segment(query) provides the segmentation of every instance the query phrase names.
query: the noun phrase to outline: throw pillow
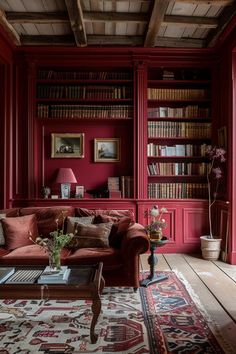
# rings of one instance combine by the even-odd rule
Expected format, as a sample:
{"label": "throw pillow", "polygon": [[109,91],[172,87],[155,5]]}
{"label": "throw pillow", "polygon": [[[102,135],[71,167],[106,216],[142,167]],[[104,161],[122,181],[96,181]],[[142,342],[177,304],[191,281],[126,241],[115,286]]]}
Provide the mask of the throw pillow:
{"label": "throw pillow", "polygon": [[69,244],[66,246],[71,249],[86,248],[108,248],[109,246],[109,234],[110,234],[113,223],[109,222],[109,223],[85,225],[83,224],[77,223],[75,227],[77,228],[77,233],[73,238]]}
{"label": "throw pillow", "polygon": [[116,248],[120,248],[121,247],[122,239],[125,233],[127,232],[128,228],[134,224],[134,221],[129,217],[118,218],[105,215],[98,215],[97,217],[96,215],[95,223],[97,224],[110,222],[114,222],[111,232],[109,236],[109,245],[112,247]]}
{"label": "throw pillow", "polygon": [[7,250],[13,250],[17,248],[32,244],[32,242],[29,238],[29,233],[34,241],[38,235],[37,220],[35,214],[31,214],[33,215],[28,215],[20,217],[10,217],[2,219],[2,223],[4,234],[6,246]]}
{"label": "throw pillow", "polygon": [[67,217],[66,222],[67,227],[66,229],[66,233],[74,233],[76,224],[77,223],[85,225],[91,225],[93,223],[94,217],[95,216],[90,216],[86,217]]}
{"label": "throw pillow", "polygon": [[0,246],[1,246],[5,245],[5,241],[4,234],[2,226],[2,224],[1,220],[6,217],[6,214],[0,214]]}

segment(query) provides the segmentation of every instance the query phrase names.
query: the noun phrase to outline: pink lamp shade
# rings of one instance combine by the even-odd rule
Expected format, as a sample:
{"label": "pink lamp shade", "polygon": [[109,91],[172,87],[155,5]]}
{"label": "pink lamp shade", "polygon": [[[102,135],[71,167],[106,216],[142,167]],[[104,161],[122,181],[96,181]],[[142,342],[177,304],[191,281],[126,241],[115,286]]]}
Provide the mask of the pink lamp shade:
{"label": "pink lamp shade", "polygon": [[77,183],[77,181],[75,176],[71,168],[60,168],[57,175],[56,182],[57,183]]}

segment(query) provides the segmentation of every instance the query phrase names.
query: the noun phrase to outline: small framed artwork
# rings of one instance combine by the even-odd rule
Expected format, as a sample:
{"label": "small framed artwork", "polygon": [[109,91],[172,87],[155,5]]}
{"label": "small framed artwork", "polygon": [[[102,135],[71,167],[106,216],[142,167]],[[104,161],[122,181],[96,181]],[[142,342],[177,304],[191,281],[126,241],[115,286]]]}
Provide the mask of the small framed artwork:
{"label": "small framed artwork", "polygon": [[226,149],[227,147],[227,130],[226,126],[222,126],[222,127],[218,129],[218,141],[219,147]]}
{"label": "small framed artwork", "polygon": [[52,133],[51,136],[51,157],[54,158],[83,158],[84,156],[84,133]]}
{"label": "small framed artwork", "polygon": [[98,139],[94,139],[94,161],[97,162],[119,162],[120,160],[120,139],[118,138],[96,138]]}
{"label": "small framed artwork", "polygon": [[75,197],[76,198],[84,198],[84,193],[85,191],[84,186],[76,186]]}

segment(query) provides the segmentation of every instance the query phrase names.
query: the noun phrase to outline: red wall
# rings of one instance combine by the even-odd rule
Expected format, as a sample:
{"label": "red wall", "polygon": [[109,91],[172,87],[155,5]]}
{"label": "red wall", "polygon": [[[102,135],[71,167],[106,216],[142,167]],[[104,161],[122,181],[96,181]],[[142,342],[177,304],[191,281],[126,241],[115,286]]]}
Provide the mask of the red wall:
{"label": "red wall", "polygon": [[[74,123],[70,120],[67,124],[55,124],[52,120],[51,124],[44,125],[44,149],[42,159],[40,155],[40,151],[42,140],[42,129],[43,123],[38,125],[37,131],[39,144],[38,143],[39,170],[44,169],[44,185],[52,186],[55,193],[58,191],[58,186],[54,184],[56,173],[59,167],[71,167],[77,179],[79,185],[83,185],[86,190],[106,187],[107,176],[133,175],[133,130],[132,121],[116,124],[110,121],[105,124],[101,121],[97,122],[79,122]],[[51,158],[51,133],[84,133],[84,158]],[[94,162],[94,138],[120,138],[121,150],[121,157],[120,162],[105,163],[103,162]],[[39,189],[43,183],[42,177],[38,185]]]}

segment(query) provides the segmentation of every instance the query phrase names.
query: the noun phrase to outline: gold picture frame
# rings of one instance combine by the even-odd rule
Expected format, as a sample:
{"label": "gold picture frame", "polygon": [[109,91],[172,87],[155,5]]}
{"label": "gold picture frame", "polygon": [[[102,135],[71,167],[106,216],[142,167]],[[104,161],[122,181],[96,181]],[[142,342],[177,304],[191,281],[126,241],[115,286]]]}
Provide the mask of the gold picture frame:
{"label": "gold picture frame", "polygon": [[119,162],[120,160],[120,139],[118,138],[98,138],[94,139],[94,161],[97,162]]}
{"label": "gold picture frame", "polygon": [[51,157],[54,158],[83,158],[84,156],[84,133],[51,133]]}

